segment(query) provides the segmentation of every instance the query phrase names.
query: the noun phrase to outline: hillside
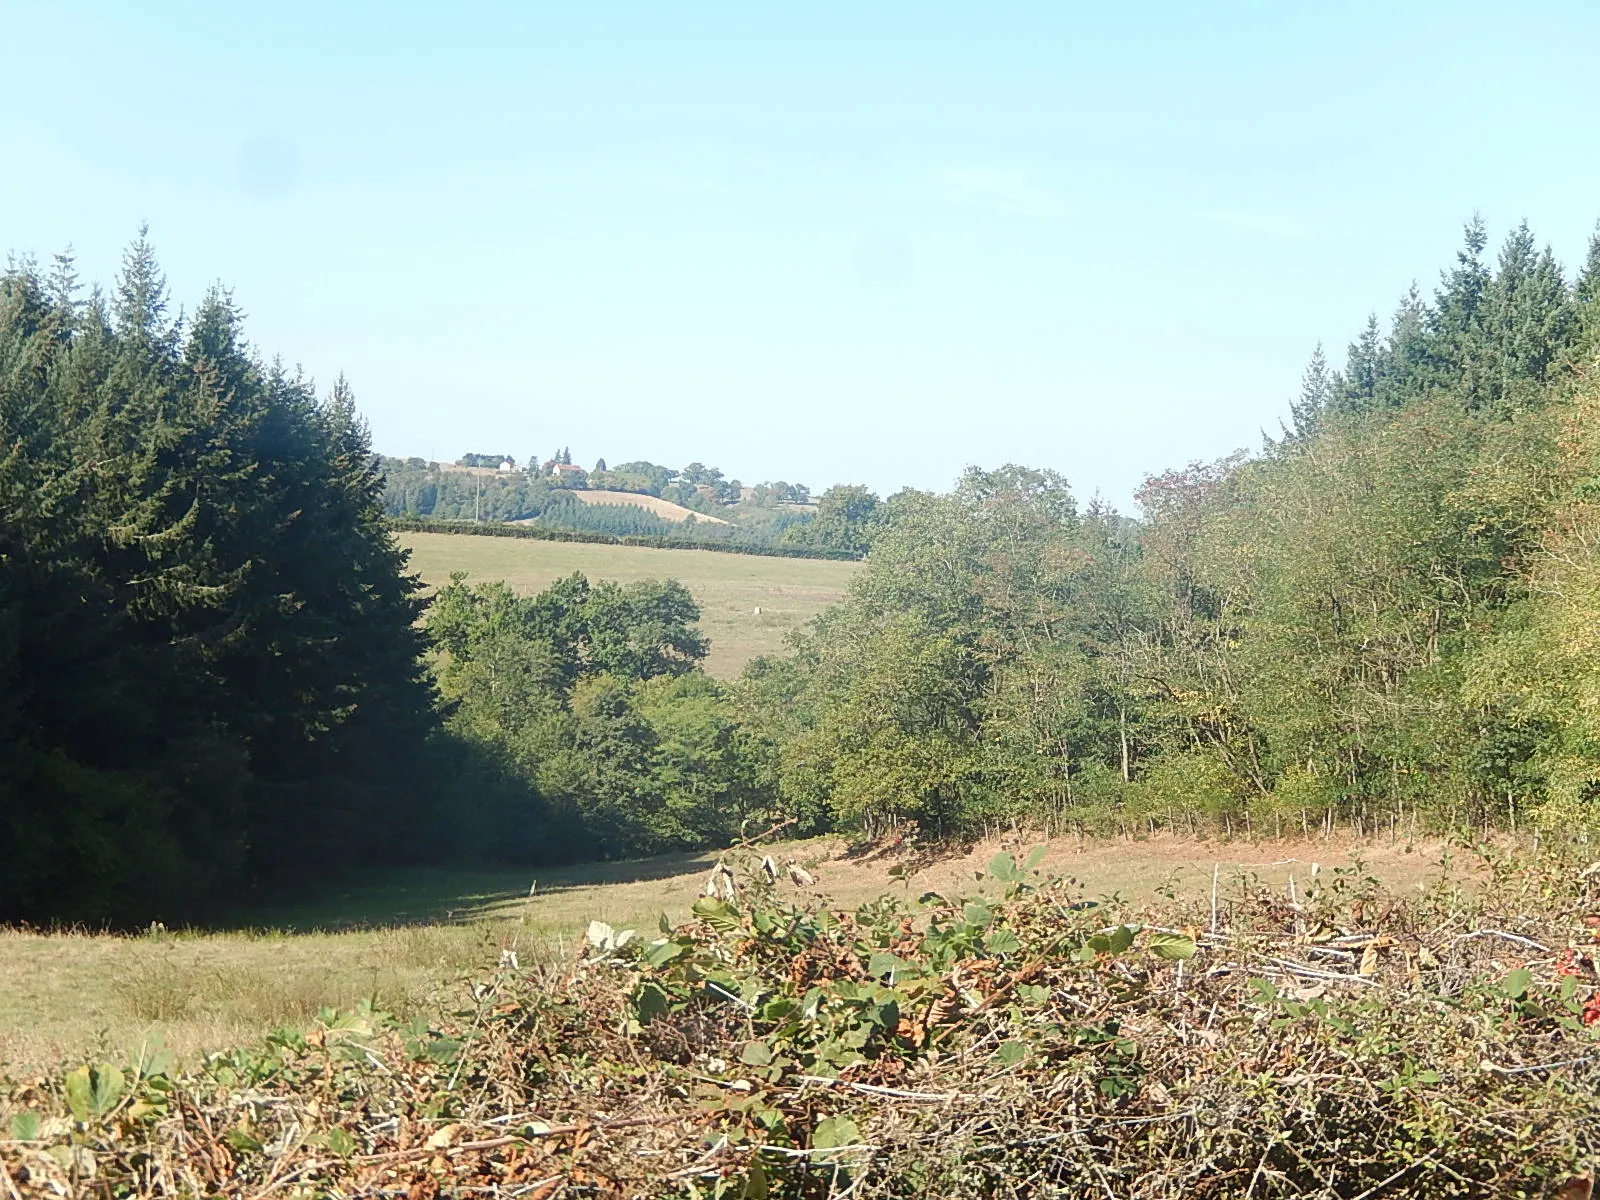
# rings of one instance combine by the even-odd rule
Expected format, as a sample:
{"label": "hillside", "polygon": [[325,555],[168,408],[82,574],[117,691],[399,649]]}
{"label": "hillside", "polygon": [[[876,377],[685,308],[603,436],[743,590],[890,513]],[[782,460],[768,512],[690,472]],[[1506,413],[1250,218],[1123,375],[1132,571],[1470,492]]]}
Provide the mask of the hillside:
{"label": "hillside", "polygon": [[677,550],[406,532],[396,536],[411,553],[411,566],[431,588],[445,585],[453,571],[466,571],[474,582],[504,580],[520,593],[532,594],[577,571],[591,578],[627,582],[674,577],[690,589],[702,611],[700,626],[712,642],[707,671],[720,678],[735,678],[756,655],[783,653],[785,636],[843,597],[848,580],[861,568],[858,562],[776,558],[693,550]]}
{"label": "hillside", "polygon": [[662,498],[645,494],[610,490],[591,490],[574,490],[573,495],[582,503],[593,505],[634,505],[670,521],[683,522],[693,518],[698,522],[726,525],[731,524],[724,519],[697,512],[682,505]]}

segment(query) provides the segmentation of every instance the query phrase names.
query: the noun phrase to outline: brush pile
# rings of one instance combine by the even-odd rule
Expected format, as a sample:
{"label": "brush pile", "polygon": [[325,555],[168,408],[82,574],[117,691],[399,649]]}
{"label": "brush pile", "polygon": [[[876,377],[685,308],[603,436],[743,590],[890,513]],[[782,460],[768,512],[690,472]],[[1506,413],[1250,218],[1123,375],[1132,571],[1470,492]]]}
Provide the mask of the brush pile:
{"label": "brush pile", "polygon": [[180,1074],[158,1054],[8,1087],[0,1117],[0,1200],[24,1196],[635,1197],[1141,1197],[1589,1197],[1600,1131],[1600,876],[1550,853],[1513,862],[1489,856],[1469,887],[1445,877],[1409,895],[1391,895],[1358,868],[1315,874],[1283,894],[1241,877],[1213,895],[1136,912],[1097,902],[1003,853],[989,866],[1003,899],[887,898],[849,914],[780,894],[769,862],[719,867],[689,924],[648,934],[591,925],[580,960],[522,969],[510,956],[474,984],[457,1012],[407,1026],[371,1009],[327,1014],[310,1034],[288,1032]]}

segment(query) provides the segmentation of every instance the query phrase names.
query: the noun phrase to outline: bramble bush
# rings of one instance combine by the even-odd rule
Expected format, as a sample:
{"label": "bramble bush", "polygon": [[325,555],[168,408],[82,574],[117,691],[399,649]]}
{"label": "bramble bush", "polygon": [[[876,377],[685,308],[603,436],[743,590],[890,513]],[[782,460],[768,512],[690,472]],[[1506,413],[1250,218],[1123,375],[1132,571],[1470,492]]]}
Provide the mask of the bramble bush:
{"label": "bramble bush", "polygon": [[1223,893],[1136,912],[1001,853],[989,866],[988,896],[887,897],[844,913],[806,894],[806,872],[748,854],[717,866],[691,920],[653,936],[594,923],[575,958],[524,967],[510,950],[436,1021],[403,1022],[366,1006],[179,1072],[167,1061],[96,1065],[9,1089],[0,1162],[18,1188],[164,1196],[253,1192],[432,1195],[490,1188],[518,1195],[769,1197],[1589,1196],[1596,1149],[1599,883],[1567,854],[1507,858],[1487,850],[1414,893],[1392,894],[1358,866],[1310,874],[1284,894],[1241,875]]}

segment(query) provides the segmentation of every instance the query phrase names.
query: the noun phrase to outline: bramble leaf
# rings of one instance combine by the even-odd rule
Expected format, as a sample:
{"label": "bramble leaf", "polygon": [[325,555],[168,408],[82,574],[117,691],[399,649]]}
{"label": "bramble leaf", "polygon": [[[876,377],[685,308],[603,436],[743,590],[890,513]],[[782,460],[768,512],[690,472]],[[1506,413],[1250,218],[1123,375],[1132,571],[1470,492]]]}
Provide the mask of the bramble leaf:
{"label": "bramble leaf", "polygon": [[1179,961],[1193,958],[1197,951],[1197,945],[1194,939],[1186,935],[1156,932],[1151,934],[1149,941],[1149,948],[1156,957],[1170,961]]}

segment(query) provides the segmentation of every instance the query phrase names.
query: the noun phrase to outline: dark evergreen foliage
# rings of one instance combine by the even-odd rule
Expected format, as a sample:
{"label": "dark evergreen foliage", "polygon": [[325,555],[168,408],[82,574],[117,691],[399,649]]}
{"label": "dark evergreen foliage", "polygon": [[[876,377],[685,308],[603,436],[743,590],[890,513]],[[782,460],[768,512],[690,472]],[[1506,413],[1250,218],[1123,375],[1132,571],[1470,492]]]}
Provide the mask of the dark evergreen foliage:
{"label": "dark evergreen foliage", "polygon": [[112,295],[79,297],[66,258],[46,281],[26,262],[0,277],[0,742],[0,913],[30,917],[131,917],[167,912],[266,871],[307,867],[353,853],[373,859],[412,853],[427,818],[414,758],[435,732],[431,690],[421,667],[416,586],[383,523],[379,478],[345,381],[320,401],[307,381],[251,354],[232,298],[214,290],[185,323],[169,316],[166,285],[144,236],[131,247]]}

